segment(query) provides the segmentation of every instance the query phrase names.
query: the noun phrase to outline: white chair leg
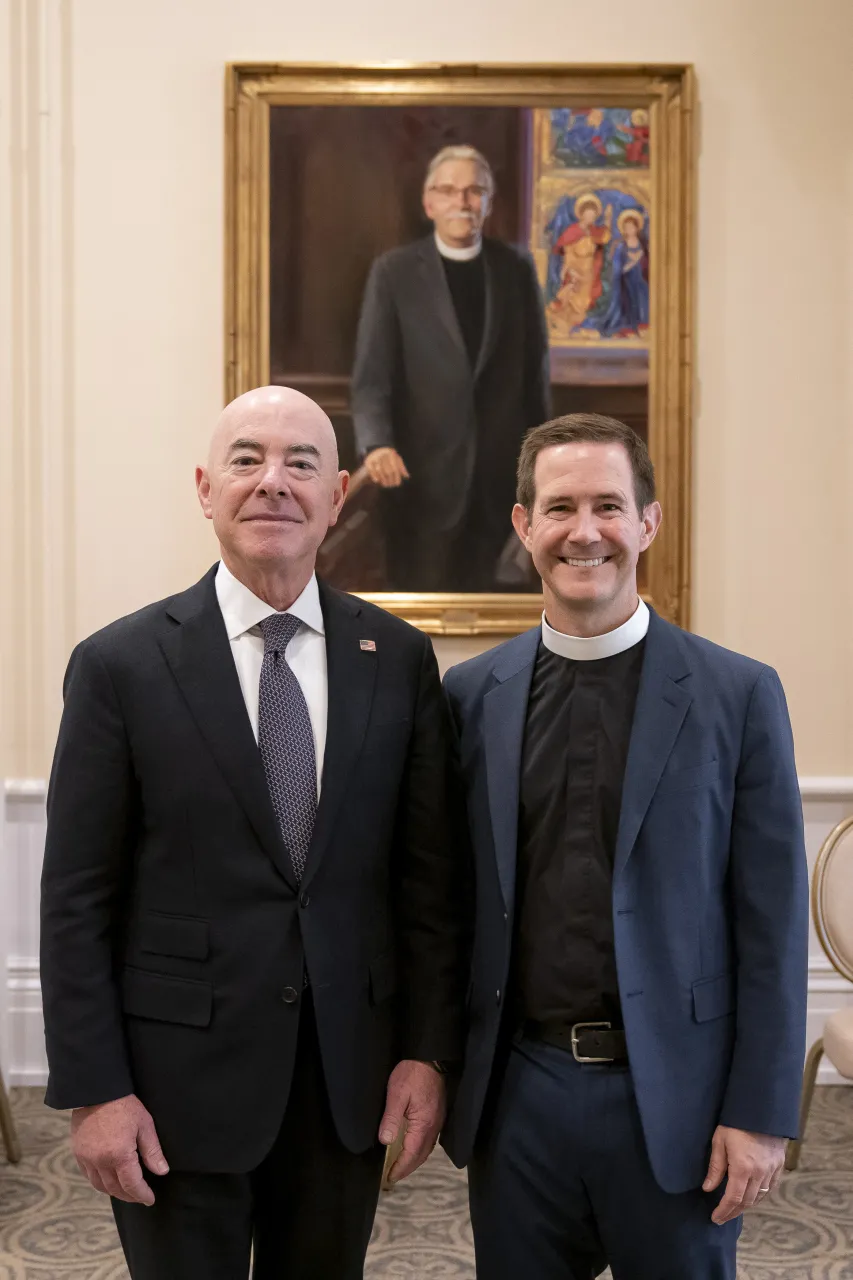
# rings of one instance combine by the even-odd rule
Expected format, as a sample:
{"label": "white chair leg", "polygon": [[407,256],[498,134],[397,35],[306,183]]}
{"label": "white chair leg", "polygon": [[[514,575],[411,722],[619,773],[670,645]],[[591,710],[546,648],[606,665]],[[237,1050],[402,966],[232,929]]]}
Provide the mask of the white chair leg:
{"label": "white chair leg", "polygon": [[819,1065],[824,1052],[822,1039],[819,1039],[811,1048],[807,1057],[804,1072],[803,1086],[799,1122],[799,1137],[788,1144],[785,1166],[786,1170],[792,1171],[797,1168],[815,1087]]}

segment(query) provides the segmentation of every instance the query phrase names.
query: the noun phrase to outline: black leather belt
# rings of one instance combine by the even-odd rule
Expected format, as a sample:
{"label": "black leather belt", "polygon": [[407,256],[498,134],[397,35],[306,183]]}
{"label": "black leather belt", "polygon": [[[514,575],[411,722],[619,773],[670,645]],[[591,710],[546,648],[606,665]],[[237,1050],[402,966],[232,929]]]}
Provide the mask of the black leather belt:
{"label": "black leather belt", "polygon": [[609,1022],[584,1022],[572,1024],[565,1022],[542,1022],[526,1021],[523,1029],[524,1035],[570,1052],[579,1063],[590,1063],[623,1065],[628,1063],[626,1036],[623,1029],[613,1029]]}

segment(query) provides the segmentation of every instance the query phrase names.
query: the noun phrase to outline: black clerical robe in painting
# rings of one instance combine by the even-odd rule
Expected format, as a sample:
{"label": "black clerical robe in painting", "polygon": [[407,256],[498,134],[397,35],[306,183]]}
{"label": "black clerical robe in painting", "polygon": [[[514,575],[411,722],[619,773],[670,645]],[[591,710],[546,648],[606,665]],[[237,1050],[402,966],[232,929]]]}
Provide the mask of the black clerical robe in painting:
{"label": "black clerical robe in painting", "polygon": [[514,499],[516,457],[526,430],[548,419],[548,343],[540,291],[532,260],[513,246],[485,238],[480,257],[470,262],[445,261],[433,235],[389,252],[374,262],[364,292],[352,377],[351,402],[357,449],[361,458],[378,447],[393,447],[402,455],[411,477],[400,488],[382,491],[390,588],[400,590],[492,590],[500,585],[496,577],[499,555],[511,533],[510,513]]}

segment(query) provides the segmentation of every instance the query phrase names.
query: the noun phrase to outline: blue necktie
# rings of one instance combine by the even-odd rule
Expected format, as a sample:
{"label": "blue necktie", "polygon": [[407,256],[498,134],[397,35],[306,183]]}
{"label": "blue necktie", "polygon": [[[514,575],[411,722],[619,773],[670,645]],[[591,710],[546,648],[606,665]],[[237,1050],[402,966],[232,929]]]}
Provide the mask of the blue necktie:
{"label": "blue necktie", "polygon": [[301,625],[299,618],[287,613],[275,613],[259,623],[265,643],[259,688],[258,741],[270,795],[279,824],[284,844],[289,854],[298,884],[302,877],[312,836],[317,804],[316,760],[313,733],[307,704],[300,685],[285,657],[286,647]]}

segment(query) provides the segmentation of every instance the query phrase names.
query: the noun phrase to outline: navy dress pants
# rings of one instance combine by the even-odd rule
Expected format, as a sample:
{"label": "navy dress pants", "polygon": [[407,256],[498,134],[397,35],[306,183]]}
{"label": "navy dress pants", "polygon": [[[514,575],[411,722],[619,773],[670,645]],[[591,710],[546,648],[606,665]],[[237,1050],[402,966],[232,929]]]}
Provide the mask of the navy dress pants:
{"label": "navy dress pants", "polygon": [[657,1185],[649,1161],[628,1067],[578,1064],[568,1051],[523,1038],[513,1046],[469,1168],[469,1192],[479,1280],[594,1280],[609,1264],[614,1280],[736,1280],[735,1252],[742,1219],[717,1227],[710,1217],[723,1192],[668,1194]]}

